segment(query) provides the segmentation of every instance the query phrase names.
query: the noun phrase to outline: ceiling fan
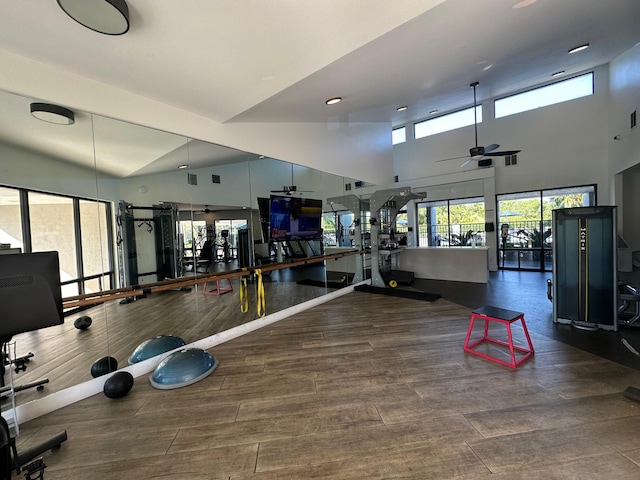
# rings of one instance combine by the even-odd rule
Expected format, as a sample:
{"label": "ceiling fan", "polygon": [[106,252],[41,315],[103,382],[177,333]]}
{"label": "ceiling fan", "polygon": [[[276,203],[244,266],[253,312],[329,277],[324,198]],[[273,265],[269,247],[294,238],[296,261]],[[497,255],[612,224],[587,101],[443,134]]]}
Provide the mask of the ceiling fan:
{"label": "ceiling fan", "polygon": [[469,155],[438,160],[438,162],[459,159],[467,159],[461,164],[461,168],[466,166],[473,161],[479,161],[486,157],[503,156],[514,155],[520,152],[522,150],[512,150],[496,151],[501,146],[498,144],[492,144],[485,146],[478,146],[477,119],[477,104],[476,89],[480,82],[474,82],[469,85],[473,88],[474,102],[474,122],[475,146],[469,149]]}
{"label": "ceiling fan", "polygon": [[286,195],[290,196],[298,192],[308,192],[310,193],[312,191],[302,190],[298,190],[296,185],[291,185],[289,186],[283,186],[282,189],[278,190],[271,190],[271,193],[283,193]]}
{"label": "ceiling fan", "polygon": [[283,186],[281,190],[271,190],[271,193],[281,193],[286,195],[291,196],[297,193],[301,193],[303,192],[308,193],[312,193],[312,191],[306,190],[298,190],[296,185],[293,185],[294,179],[294,167],[291,163],[291,185],[287,186]]}
{"label": "ceiling fan", "polygon": [[204,205],[204,208],[192,211],[194,212],[192,213],[202,213],[207,214],[212,212],[213,210],[212,211],[209,207],[209,205]]}

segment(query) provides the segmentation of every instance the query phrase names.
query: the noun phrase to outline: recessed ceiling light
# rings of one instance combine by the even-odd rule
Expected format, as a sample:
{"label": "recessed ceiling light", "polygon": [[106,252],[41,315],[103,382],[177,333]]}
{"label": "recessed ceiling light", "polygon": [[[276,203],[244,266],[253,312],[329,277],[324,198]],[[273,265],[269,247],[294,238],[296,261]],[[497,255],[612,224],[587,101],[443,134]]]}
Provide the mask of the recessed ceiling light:
{"label": "recessed ceiling light", "polygon": [[432,115],[439,112],[438,111],[437,109],[435,110],[433,110],[428,113],[431,115]]}
{"label": "recessed ceiling light", "polygon": [[566,72],[563,70],[559,71],[558,71],[552,74],[551,77],[557,77],[562,75]]}
{"label": "recessed ceiling light", "polygon": [[398,107],[397,110],[399,112],[406,111],[408,108],[408,106],[400,106],[402,107]]}
{"label": "recessed ceiling light", "polygon": [[589,48],[590,44],[586,43],[586,44],[581,45],[573,48],[568,51],[569,54],[575,53],[586,49]]}
{"label": "recessed ceiling light", "polygon": [[177,168],[181,169],[185,169],[188,168],[188,165],[186,164],[182,164],[184,165],[181,165]]}
{"label": "recessed ceiling light", "polygon": [[340,97],[329,98],[325,103],[328,105],[333,105],[338,103],[342,101],[342,98]]}

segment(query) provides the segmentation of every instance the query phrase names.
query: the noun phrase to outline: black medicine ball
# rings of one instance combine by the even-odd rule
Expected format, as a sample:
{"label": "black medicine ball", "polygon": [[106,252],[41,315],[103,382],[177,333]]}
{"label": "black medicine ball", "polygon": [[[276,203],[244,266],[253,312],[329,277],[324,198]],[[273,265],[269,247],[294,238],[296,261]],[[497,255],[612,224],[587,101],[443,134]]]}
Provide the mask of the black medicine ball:
{"label": "black medicine ball", "polygon": [[91,373],[92,377],[96,378],[109,373],[116,371],[118,363],[116,359],[112,357],[107,356],[99,359],[95,361],[91,367]]}
{"label": "black medicine ball", "polygon": [[129,372],[121,371],[122,372],[117,372],[105,381],[103,388],[104,395],[111,399],[125,397],[132,388],[134,381],[133,377]]}
{"label": "black medicine ball", "polygon": [[77,318],[74,322],[74,327],[80,330],[87,330],[92,323],[92,321],[91,317],[84,315],[86,316],[81,316]]}

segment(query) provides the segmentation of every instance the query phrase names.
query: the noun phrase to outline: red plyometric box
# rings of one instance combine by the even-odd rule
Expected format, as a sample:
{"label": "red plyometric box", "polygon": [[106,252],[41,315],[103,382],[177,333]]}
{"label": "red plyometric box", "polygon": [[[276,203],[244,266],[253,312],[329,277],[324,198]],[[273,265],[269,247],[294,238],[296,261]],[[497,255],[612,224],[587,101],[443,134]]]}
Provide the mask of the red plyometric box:
{"label": "red plyometric box", "polygon": [[[501,364],[512,368],[516,368],[535,353],[526,325],[524,318],[524,313],[490,306],[484,306],[473,311],[471,317],[464,345],[464,351]],[[476,350],[476,347],[486,342],[509,348],[510,362],[507,362],[490,354]],[[516,322],[520,322],[529,348],[520,347],[514,344],[512,332],[512,325]],[[507,336],[507,341],[505,341],[489,336],[489,328],[490,322],[494,322],[505,325]],[[473,330],[476,319],[484,321],[483,337],[470,343]],[[516,359],[516,353],[522,354],[519,359]]]}

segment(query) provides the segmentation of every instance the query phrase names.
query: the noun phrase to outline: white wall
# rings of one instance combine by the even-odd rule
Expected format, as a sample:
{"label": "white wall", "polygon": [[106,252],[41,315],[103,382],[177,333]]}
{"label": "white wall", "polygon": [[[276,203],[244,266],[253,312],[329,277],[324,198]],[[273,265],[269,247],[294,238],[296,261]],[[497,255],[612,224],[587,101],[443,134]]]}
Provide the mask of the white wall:
{"label": "white wall", "polygon": [[[640,43],[611,62],[609,72],[610,99],[609,106],[610,128],[608,135],[608,143],[610,147],[610,173],[618,173],[630,167],[640,163],[640,128],[630,129],[630,115],[633,110],[640,110]],[[620,140],[613,140],[616,135],[620,136]]]}
{"label": "white wall", "polygon": [[[478,142],[481,146],[496,142],[504,149],[521,149],[516,166],[505,167],[503,157],[494,157],[495,194],[589,184],[597,184],[599,201],[608,203],[610,187],[608,168],[608,122],[607,107],[609,98],[607,67],[600,67],[595,71],[596,93],[591,96],[499,119],[493,119],[492,101],[483,101],[483,121],[478,127]],[[394,147],[394,172],[402,184],[418,187],[427,184],[434,185],[441,184],[455,192],[451,184],[459,182],[462,174],[464,181],[485,178],[487,169],[479,168],[474,163],[461,170],[463,159],[437,162],[441,159],[466,155],[475,142],[473,126],[415,140],[410,140]],[[408,137],[412,136],[412,125],[407,125]]]}
{"label": "white wall", "polygon": [[0,49],[0,64],[4,67],[0,72],[0,89],[68,107],[173,133],[307,166],[335,174],[348,176],[380,184],[391,182],[393,177],[392,169],[391,124],[382,122],[376,123],[354,122],[347,120],[337,119],[323,123],[220,123],[213,120],[134,93],[81,76],[45,63],[23,57]]}
{"label": "white wall", "polygon": [[610,65],[610,99],[609,108],[610,128],[608,134],[608,141],[610,157],[609,169],[615,189],[614,195],[619,206],[618,213],[618,221],[619,231],[633,250],[640,250],[640,174],[640,127],[630,128],[630,116],[631,112],[640,110],[640,44],[636,46],[612,61]]}
{"label": "white wall", "polygon": [[[437,200],[481,196],[485,197],[485,221],[497,224],[495,196],[499,194],[593,184],[597,184],[598,204],[613,204],[613,184],[609,157],[610,133],[608,107],[610,102],[608,65],[595,69],[595,95],[499,119],[493,119],[493,99],[483,99],[483,122],[478,125],[478,144],[483,145],[498,143],[501,149],[520,149],[517,166],[505,166],[503,157],[495,157],[491,168],[478,168],[475,163],[461,169],[464,159],[441,161],[437,160],[466,155],[475,142],[473,126],[468,127],[412,141],[413,125],[407,124],[408,142],[394,146],[394,172],[399,178],[398,185],[413,187],[417,191],[427,190],[427,200]],[[489,264],[492,271],[497,268],[496,248],[489,249]],[[487,235],[487,246],[495,247],[497,239],[495,235]],[[640,83],[635,78],[636,88]]]}
{"label": "white wall", "polygon": [[91,169],[86,169],[72,164],[18,148],[14,146],[0,143],[0,184],[10,186],[19,187],[51,193],[70,195],[91,199],[98,197],[102,199],[113,200],[116,193],[108,178],[102,175],[98,177],[99,184],[105,189],[97,194],[99,187],[97,183],[95,172]]}

